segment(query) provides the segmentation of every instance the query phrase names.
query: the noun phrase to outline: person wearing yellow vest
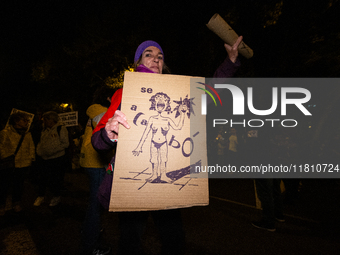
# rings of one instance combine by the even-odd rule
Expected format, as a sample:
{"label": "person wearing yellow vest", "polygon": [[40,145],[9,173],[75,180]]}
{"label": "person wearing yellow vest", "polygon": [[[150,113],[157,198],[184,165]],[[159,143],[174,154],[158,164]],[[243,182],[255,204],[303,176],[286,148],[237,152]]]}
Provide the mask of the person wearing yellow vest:
{"label": "person wearing yellow vest", "polygon": [[84,168],[88,175],[90,187],[90,193],[89,202],[84,222],[83,221],[81,244],[81,254],[106,254],[101,251],[109,252],[111,248],[106,246],[101,237],[102,228],[100,219],[101,215],[101,209],[102,209],[97,197],[98,189],[104,177],[106,169],[113,154],[111,151],[109,155],[100,154],[92,147],[91,138],[93,130],[110,105],[110,99],[116,90],[104,85],[103,87],[98,88],[94,95],[93,104],[87,108],[86,114],[89,118],[84,133],[80,156],[80,166]]}

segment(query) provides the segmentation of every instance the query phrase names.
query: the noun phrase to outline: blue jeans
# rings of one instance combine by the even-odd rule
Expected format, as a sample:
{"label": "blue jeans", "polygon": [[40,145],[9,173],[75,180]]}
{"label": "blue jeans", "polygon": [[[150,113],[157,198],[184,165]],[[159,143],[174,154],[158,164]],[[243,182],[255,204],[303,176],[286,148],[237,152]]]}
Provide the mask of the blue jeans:
{"label": "blue jeans", "polygon": [[101,215],[102,207],[98,200],[97,195],[98,189],[104,177],[106,169],[104,168],[85,168],[89,176],[90,190],[89,204],[87,210],[85,218],[83,225],[82,234],[82,248],[84,254],[93,250],[100,243],[101,221]]}

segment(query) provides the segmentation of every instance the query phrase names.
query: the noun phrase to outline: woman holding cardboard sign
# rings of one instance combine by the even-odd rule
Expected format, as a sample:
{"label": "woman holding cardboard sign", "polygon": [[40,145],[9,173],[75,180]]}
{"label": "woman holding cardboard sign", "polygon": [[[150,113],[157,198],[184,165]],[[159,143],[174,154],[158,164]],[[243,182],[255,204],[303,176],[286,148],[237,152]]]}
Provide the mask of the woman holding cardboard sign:
{"label": "woman holding cardboard sign", "polygon": [[[111,150],[117,145],[118,140],[119,126],[121,125],[129,129],[130,126],[124,113],[120,111],[120,107],[122,95],[122,89],[118,89],[111,99],[111,106],[101,120],[95,129],[92,136],[92,145],[98,150],[106,151]],[[184,234],[179,210],[162,210],[158,211],[151,211],[154,221],[160,232],[162,243],[162,254],[182,254],[184,245]],[[139,254],[140,244],[141,237],[145,228],[149,212],[124,212],[119,214],[121,237],[119,250],[120,254]],[[166,66],[164,62],[164,54],[162,49],[159,44],[153,41],[145,41],[137,48],[134,59],[136,72],[143,72],[161,74],[166,72]],[[229,57],[224,61],[216,71],[213,77],[221,78],[233,76],[240,64],[238,60],[238,47],[242,40],[242,37],[239,37],[235,44],[231,46],[227,44],[224,45]],[[110,164],[114,165],[114,157]]]}

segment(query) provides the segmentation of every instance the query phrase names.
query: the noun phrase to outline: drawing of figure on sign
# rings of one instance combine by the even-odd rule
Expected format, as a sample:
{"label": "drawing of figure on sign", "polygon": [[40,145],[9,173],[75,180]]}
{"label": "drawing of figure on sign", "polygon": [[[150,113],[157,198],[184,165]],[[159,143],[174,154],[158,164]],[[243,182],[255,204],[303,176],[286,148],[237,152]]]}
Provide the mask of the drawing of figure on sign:
{"label": "drawing of figure on sign", "polygon": [[179,105],[173,110],[177,110],[175,118],[179,117],[178,121],[164,115],[171,113],[170,98],[168,95],[162,92],[158,92],[150,98],[151,106],[149,110],[157,112],[157,115],[150,116],[142,136],[137,146],[133,151],[133,156],[139,156],[143,152],[142,147],[151,131],[150,158],[152,169],[152,173],[150,177],[146,179],[147,182],[162,183],[171,183],[174,181],[167,176],[168,148],[167,134],[171,128],[174,130],[181,130],[184,124],[185,117],[185,113],[187,113],[189,118],[190,111],[189,100],[173,101]]}

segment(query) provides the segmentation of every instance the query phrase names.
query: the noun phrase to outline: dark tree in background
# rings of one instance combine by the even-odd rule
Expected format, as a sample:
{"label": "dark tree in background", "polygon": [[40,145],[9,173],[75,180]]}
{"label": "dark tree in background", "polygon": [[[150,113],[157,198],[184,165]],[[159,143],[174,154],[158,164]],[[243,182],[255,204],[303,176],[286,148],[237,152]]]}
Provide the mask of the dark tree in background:
{"label": "dark tree in background", "polygon": [[247,60],[241,57],[242,67],[237,74],[238,77],[338,77],[340,72],[340,52],[339,47],[340,27],[337,17],[339,10],[339,0],[293,1],[289,0],[225,1],[197,1],[200,3],[166,1],[156,4],[152,1],[130,4],[125,1],[118,2],[100,1],[45,1],[39,0],[31,2],[26,1],[3,4],[1,20],[3,35],[1,42],[0,60],[1,92],[1,122],[6,121],[12,107],[36,113],[37,109],[48,110],[61,103],[69,103],[82,115],[91,102],[93,92],[100,85],[118,83],[122,81],[122,72],[131,67],[135,49],[144,40],[151,39],[159,42],[165,53],[165,61],[174,74],[210,77],[215,69],[227,56],[221,40],[207,28],[206,24],[214,13],[219,13],[239,34],[244,36],[244,40],[254,51],[254,58]]}

